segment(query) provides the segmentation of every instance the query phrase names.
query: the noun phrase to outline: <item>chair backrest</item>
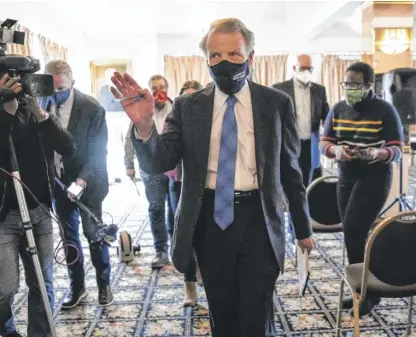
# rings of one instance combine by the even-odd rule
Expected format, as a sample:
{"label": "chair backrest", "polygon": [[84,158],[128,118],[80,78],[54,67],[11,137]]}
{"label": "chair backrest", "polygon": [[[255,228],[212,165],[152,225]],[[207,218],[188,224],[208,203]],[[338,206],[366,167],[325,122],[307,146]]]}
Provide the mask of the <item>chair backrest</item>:
{"label": "chair backrest", "polygon": [[375,225],[368,238],[365,251],[365,269],[368,265],[368,270],[381,281],[393,286],[406,286],[416,284],[416,264],[414,259],[416,255],[416,211],[411,211],[407,212],[402,212]]}
{"label": "chair backrest", "polygon": [[329,226],[338,225],[341,221],[337,201],[337,192],[338,176],[324,176],[313,181],[307,190],[307,195],[309,206],[310,216],[313,220],[322,225],[327,225]]}

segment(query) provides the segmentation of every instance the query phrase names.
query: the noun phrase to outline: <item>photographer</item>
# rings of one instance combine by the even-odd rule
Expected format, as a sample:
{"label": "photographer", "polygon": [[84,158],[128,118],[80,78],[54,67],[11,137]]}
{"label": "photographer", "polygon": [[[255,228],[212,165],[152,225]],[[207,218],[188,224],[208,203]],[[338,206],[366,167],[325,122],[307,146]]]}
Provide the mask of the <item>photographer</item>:
{"label": "photographer", "polygon": [[[15,337],[22,336],[15,330],[12,308],[13,299],[19,288],[19,254],[22,260],[25,271],[26,283],[29,288],[28,320],[27,337],[41,337],[52,336],[43,303],[34,266],[32,262],[32,255],[26,250],[28,246],[23,227],[13,179],[7,172],[12,171],[10,158],[9,137],[11,132],[22,182],[30,189],[34,197],[25,190],[25,195],[40,263],[52,311],[54,306],[53,273],[53,231],[52,220],[46,210],[50,210],[52,201],[51,193],[54,181],[54,152],[64,155],[71,155],[75,150],[75,143],[72,136],[60,126],[56,119],[41,109],[35,98],[25,95],[20,102],[16,99],[0,104],[0,263],[0,334],[9,337]],[[15,78],[11,78],[6,74],[0,78],[0,95],[6,90],[12,91],[16,94],[21,92],[22,88]]]}

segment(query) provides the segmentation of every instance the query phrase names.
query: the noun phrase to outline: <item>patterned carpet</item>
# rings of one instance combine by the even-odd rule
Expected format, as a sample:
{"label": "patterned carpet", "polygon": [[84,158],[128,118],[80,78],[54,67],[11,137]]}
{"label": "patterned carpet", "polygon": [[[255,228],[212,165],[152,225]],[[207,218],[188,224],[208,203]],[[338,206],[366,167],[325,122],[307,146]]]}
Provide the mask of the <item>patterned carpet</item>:
{"label": "patterned carpet", "polygon": [[[55,315],[58,337],[101,336],[111,337],[202,336],[210,336],[206,309],[207,305],[203,289],[199,288],[200,306],[196,309],[183,309],[181,305],[183,297],[183,288],[182,277],[170,267],[158,272],[152,272],[150,266],[153,255],[152,239],[146,216],[147,205],[142,196],[140,201],[133,186],[130,182],[111,186],[111,192],[105,203],[104,209],[111,214],[122,229],[129,231],[136,242],[140,242],[142,249],[141,254],[129,265],[119,263],[115,247],[112,248],[112,260],[113,264],[112,283],[115,299],[114,305],[104,309],[97,306],[97,293],[94,270],[90,262],[88,249],[85,249],[87,268],[89,296],[81,306],[69,312],[60,311],[61,302],[67,290],[68,284],[65,267],[56,264],[55,271],[56,306]],[[318,246],[311,256],[311,277],[305,297],[299,298],[298,293],[297,271],[294,267],[290,246],[287,251],[286,273],[277,283],[275,300],[277,336],[308,337],[322,336],[326,337],[334,336],[341,258],[341,237],[335,233],[330,235],[318,235],[316,239]],[[406,323],[406,300],[383,300],[381,304],[372,314],[361,321],[363,336],[398,336],[402,334]],[[27,297],[22,272],[21,292],[16,296],[15,309],[19,330],[24,334],[27,315]],[[344,332],[351,331],[353,322],[346,312],[342,324]]]}

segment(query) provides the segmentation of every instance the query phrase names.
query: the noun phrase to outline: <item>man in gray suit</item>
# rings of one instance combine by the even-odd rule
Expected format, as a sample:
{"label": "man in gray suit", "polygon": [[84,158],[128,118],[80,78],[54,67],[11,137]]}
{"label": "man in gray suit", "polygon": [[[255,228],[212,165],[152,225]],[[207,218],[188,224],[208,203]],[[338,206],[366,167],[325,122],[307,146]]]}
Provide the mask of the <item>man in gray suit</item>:
{"label": "man in gray suit", "polygon": [[[107,168],[107,147],[108,135],[104,108],[92,97],[84,94],[73,87],[74,82],[71,68],[67,62],[60,60],[55,60],[48,63],[45,67],[46,72],[54,76],[55,94],[46,103],[45,109],[58,117],[63,125],[74,137],[77,149],[74,155],[60,158],[56,158],[56,169],[57,175],[66,186],[70,186],[73,182],[84,188],[81,200],[98,219],[102,217],[102,203],[109,191]],[[79,235],[80,216],[82,220],[83,232],[89,243],[92,262],[96,270],[96,277],[98,289],[98,301],[101,306],[107,306],[113,302],[113,297],[110,285],[110,273],[111,269],[108,246],[95,240],[97,236],[97,225],[89,215],[79,209],[76,203],[72,202],[65,191],[57,184],[55,190],[55,209],[63,227],[63,240],[68,246],[66,253],[71,290],[69,294],[62,303],[62,309],[70,309],[76,307],[87,294],[85,282],[85,276],[83,251]]]}
{"label": "man in gray suit", "polygon": [[[313,248],[305,191],[298,162],[300,143],[297,133],[291,98],[282,92],[247,81],[248,71],[254,56],[254,35],[239,19],[224,19],[213,22],[200,46],[206,56],[209,70],[215,84],[192,94],[178,97],[167,120],[167,128],[163,134],[158,134],[152,119],[154,101],[149,91],[143,89],[127,74],[116,73],[112,80],[124,98],[123,107],[135,125],[132,137],[141,167],[145,172],[160,173],[172,170],[182,159],[183,167],[183,188],[176,219],[172,260],[176,268],[185,273],[190,256],[195,249],[209,303],[212,337],[250,337],[273,336],[272,295],[279,271],[284,269],[285,244],[284,217],[282,207],[285,193],[288,198],[300,248],[309,250]],[[144,96],[141,100],[128,99],[138,95]],[[120,99],[120,94],[112,87],[113,94]]]}

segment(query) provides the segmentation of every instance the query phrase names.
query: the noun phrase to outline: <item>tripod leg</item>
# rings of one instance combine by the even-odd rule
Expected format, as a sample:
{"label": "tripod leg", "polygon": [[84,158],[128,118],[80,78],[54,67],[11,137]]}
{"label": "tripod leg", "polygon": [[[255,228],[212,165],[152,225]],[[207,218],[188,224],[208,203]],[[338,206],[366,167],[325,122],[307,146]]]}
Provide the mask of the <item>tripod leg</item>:
{"label": "tripod leg", "polygon": [[401,201],[400,197],[398,197],[379,214],[379,217],[383,216],[386,212],[387,212],[395,205],[397,204],[395,203],[399,203],[399,206],[401,206]]}
{"label": "tripod leg", "polygon": [[51,337],[55,337],[57,336],[54,325],[53,316],[48,297],[44,279],[41,266],[39,261],[37,249],[33,233],[33,228],[30,220],[29,211],[27,206],[23,189],[20,183],[20,175],[18,171],[12,173],[18,180],[14,179],[14,183],[19,206],[22,219],[22,224],[24,228],[28,245],[27,249],[32,258],[33,265],[36,275],[43,303],[47,317],[51,332]]}
{"label": "tripod leg", "polygon": [[406,210],[410,210],[414,209],[412,207],[405,196],[404,195],[404,199],[403,202],[405,207],[402,209]]}
{"label": "tripod leg", "polygon": [[[54,245],[53,241],[52,220],[48,218],[44,219],[43,210],[38,209],[35,213],[31,214],[34,223],[36,222],[34,229],[34,234],[36,245],[38,249],[38,257],[42,274],[45,280],[45,286],[47,293],[50,306],[53,311],[54,305],[53,272],[53,251]],[[26,283],[29,289],[28,298],[28,336],[44,335],[45,330],[48,326],[47,318],[44,309],[40,289],[37,282],[36,273],[33,262],[31,253],[27,249],[26,242],[21,246],[21,259],[24,267],[26,278]],[[39,223],[39,216],[43,219]],[[50,330],[47,335],[50,336]]]}
{"label": "tripod leg", "polygon": [[57,337],[57,335],[54,324],[52,311],[50,305],[42,272],[37,252],[36,244],[34,239],[33,232],[28,209],[23,188],[20,181],[21,181],[16,153],[11,134],[9,134],[10,165],[12,173],[14,185],[22,220],[22,222],[25,232],[28,245],[28,250],[32,257],[33,263],[37,278],[39,287],[42,297],[43,304],[44,306],[52,337]]}

